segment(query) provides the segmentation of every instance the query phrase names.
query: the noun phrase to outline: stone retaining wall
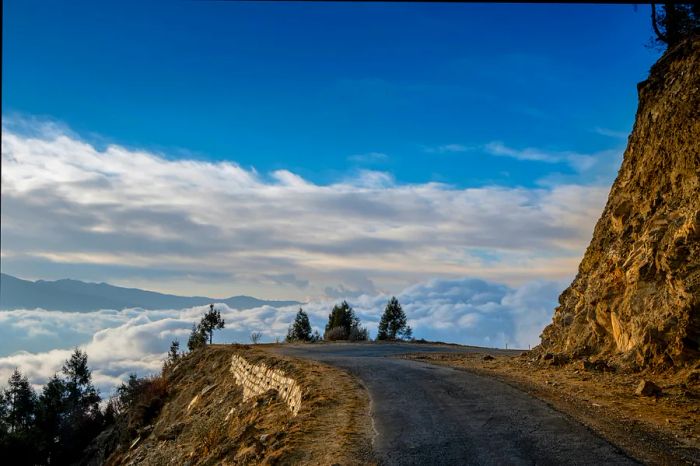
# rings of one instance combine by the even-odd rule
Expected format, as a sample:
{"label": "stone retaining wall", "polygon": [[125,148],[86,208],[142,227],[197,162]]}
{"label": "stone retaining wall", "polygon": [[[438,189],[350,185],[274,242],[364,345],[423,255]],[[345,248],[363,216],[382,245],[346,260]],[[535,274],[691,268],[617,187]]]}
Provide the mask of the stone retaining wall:
{"label": "stone retaining wall", "polygon": [[286,402],[293,415],[296,415],[301,407],[301,388],[293,378],[286,377],[284,373],[278,370],[270,368],[263,363],[257,364],[251,364],[244,358],[238,355],[232,356],[231,370],[238,385],[242,385],[244,400],[266,392],[271,389],[277,391],[280,398]]}

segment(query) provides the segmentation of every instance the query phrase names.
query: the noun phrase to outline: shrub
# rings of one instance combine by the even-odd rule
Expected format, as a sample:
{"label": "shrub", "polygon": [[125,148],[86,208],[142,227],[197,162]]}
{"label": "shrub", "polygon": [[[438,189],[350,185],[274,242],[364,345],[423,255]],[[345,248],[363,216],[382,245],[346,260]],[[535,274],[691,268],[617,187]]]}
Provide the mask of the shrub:
{"label": "shrub", "polygon": [[332,341],[343,340],[348,340],[348,333],[345,328],[341,327],[342,326],[338,326],[330,329],[325,332],[324,336],[324,340]]}
{"label": "shrub", "polygon": [[187,345],[189,350],[193,351],[202,347],[206,345],[207,339],[206,335],[204,331],[201,326],[193,324],[191,333],[189,337]]}
{"label": "shrub", "polygon": [[367,328],[359,326],[355,327],[352,327],[347,339],[351,341],[365,341],[369,340],[369,332]]}
{"label": "shrub", "polygon": [[350,339],[351,341],[366,340],[370,337],[367,329],[360,327],[360,322],[351,306],[345,300],[339,305],[335,305],[329,315],[329,319],[324,334],[324,339],[332,341],[337,340],[346,340]]}
{"label": "shrub", "polygon": [[166,378],[160,376],[156,377],[138,378],[135,374],[131,374],[127,383],[123,383],[117,390],[117,395],[110,400],[120,435],[120,441],[125,442],[131,439],[139,429],[150,424],[157,417],[165,403],[169,392],[169,386]]}
{"label": "shrub", "polygon": [[250,339],[253,344],[258,344],[258,343],[262,337],[263,334],[260,332],[252,332],[250,336]]}

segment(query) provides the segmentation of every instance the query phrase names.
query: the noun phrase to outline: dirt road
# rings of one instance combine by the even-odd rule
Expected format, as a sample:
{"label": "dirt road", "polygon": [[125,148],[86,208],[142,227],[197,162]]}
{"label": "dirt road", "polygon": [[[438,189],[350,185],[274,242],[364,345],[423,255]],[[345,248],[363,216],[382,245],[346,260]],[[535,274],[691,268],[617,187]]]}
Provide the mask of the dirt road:
{"label": "dirt road", "polygon": [[281,345],[272,350],[286,355],[317,360],[346,370],[360,379],[368,391],[371,399],[371,413],[376,436],[373,443],[375,452],[383,464],[404,465],[454,464],[459,465],[550,465],[637,464],[621,451],[571,419],[551,408],[547,404],[497,380],[450,368],[390,357],[403,353],[424,351],[435,352],[483,352],[485,349],[442,345],[340,343],[312,345]]}

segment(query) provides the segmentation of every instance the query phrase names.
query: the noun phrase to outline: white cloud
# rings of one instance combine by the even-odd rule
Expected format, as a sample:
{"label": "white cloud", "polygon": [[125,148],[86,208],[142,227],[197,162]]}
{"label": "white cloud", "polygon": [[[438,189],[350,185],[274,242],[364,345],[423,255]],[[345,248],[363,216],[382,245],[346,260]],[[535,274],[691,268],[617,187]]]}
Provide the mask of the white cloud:
{"label": "white cloud", "polygon": [[577,175],[571,176],[551,175],[544,179],[540,180],[541,184],[562,184],[578,182],[582,179],[586,179],[588,183],[609,184],[621,162],[622,149],[609,149],[587,154],[571,151],[555,151],[533,148],[518,149],[510,147],[499,141],[493,141],[483,146],[484,151],[490,155],[508,157],[520,160],[556,164],[562,163],[568,165]]}
{"label": "white cloud", "polygon": [[[285,169],[265,175],[230,162],[211,162],[168,158],[151,152],[112,145],[99,149],[52,124],[46,131],[33,122],[31,132],[2,128],[2,237],[3,271],[30,278],[59,278],[67,276],[188,295],[197,294],[223,296],[239,293],[274,298],[306,299],[323,296],[326,289],[368,290],[350,281],[363,275],[380,291],[398,290],[429,277],[475,276],[515,284],[534,279],[560,279],[573,274],[606,198],[608,187],[567,182],[535,189],[492,186],[462,189],[436,183],[400,184],[387,172],[364,170],[350,178],[328,185],[317,185]],[[527,149],[520,152],[495,143],[491,149],[504,155],[534,159],[573,158],[585,166],[585,160],[569,153],[554,155]],[[465,146],[447,145],[444,150],[460,150]],[[300,280],[283,280],[293,275]]]}
{"label": "white cloud", "polygon": [[600,135],[618,139],[627,139],[629,132],[620,131],[612,130],[607,128],[599,127],[595,127],[594,132]]}
{"label": "white cloud", "polygon": [[384,153],[380,152],[370,152],[366,153],[360,154],[355,154],[348,156],[347,160],[352,162],[361,163],[369,163],[367,164],[384,162],[388,159],[388,155]]}
{"label": "white cloud", "polygon": [[[87,352],[96,384],[107,395],[133,371],[141,375],[158,372],[170,343],[174,339],[179,339],[184,349],[192,325],[205,312],[206,307],[159,311],[135,309],[105,310],[87,313],[48,311],[37,309],[0,312],[0,337],[3,343],[0,361],[0,385],[4,384],[12,370],[18,366],[34,384],[41,384],[60,369],[74,347],[79,346]],[[549,321],[563,283],[535,281],[514,289],[503,284],[468,278],[450,279],[436,279],[409,287],[397,294],[417,338],[422,338],[493,347],[526,347],[537,343],[540,331]],[[248,342],[251,331],[261,331],[268,342],[278,337],[283,338],[297,310],[296,306],[278,309],[267,306],[241,311],[217,304],[226,322],[226,328],[215,333],[215,342]],[[389,295],[378,293],[345,296],[373,336]],[[303,306],[308,313],[313,327],[322,332],[332,305],[344,297],[339,293],[337,300],[316,300]],[[43,348],[32,353],[20,350],[27,347]],[[54,340],[45,341],[46,332],[56,336]]]}
{"label": "white cloud", "polygon": [[536,161],[550,163],[558,163],[565,162],[581,168],[585,169],[592,159],[591,155],[584,154],[568,151],[563,151],[559,152],[553,151],[547,151],[535,148],[515,149],[507,146],[499,141],[494,141],[483,146],[488,154],[499,156],[504,156],[527,161]]}
{"label": "white cloud", "polygon": [[446,145],[432,146],[426,146],[422,149],[428,153],[447,153],[466,152],[474,149],[473,147],[467,146],[460,144],[444,144]]}

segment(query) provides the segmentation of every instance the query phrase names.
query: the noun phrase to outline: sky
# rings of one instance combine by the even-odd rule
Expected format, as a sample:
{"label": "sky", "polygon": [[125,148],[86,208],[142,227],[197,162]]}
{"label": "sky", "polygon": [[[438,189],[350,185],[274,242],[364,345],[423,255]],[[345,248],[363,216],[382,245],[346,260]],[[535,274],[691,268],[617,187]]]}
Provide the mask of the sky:
{"label": "sky", "polygon": [[[645,47],[651,34],[647,9],[630,5],[520,5],[388,3],[100,2],[44,2],[4,1],[2,101],[2,272],[29,279],[74,278],[186,295],[227,296],[245,294],[268,299],[301,299],[321,315],[335,300],[351,298],[372,325],[388,295],[405,296],[417,335],[469,343],[535,344],[561,293],[575,274],[620,163],[637,107],[636,83],[643,80],[661,52]],[[127,310],[100,310],[95,329],[57,335],[74,344],[90,344],[107,328],[176,321],[194,311],[132,315]],[[293,311],[262,309],[249,313],[272,340]],[[2,351],[49,351],[45,336],[26,333]],[[13,328],[28,328],[28,313],[3,314]],[[82,317],[66,313],[66,322]]]}

